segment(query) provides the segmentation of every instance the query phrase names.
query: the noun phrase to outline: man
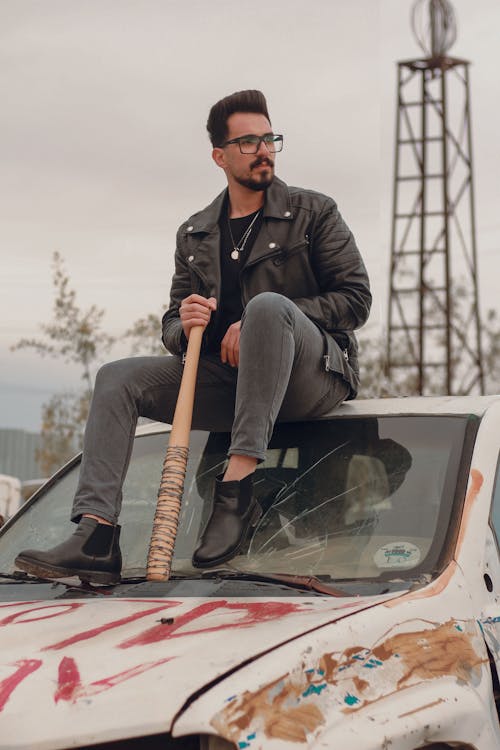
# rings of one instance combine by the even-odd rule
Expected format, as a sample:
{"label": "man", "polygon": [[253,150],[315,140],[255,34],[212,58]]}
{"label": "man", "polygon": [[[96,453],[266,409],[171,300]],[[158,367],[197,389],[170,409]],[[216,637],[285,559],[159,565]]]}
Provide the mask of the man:
{"label": "man", "polygon": [[169,309],[163,317],[163,342],[173,357],[144,357],[127,359],[105,365],[98,374],[86,429],[80,478],[71,517],[79,526],[70,538],[49,551],[28,550],[17,556],[17,566],[36,575],[55,577],[79,575],[82,580],[111,584],[119,579],[121,564],[118,518],[121,504],[121,489],[128,465],[138,415],[164,421],[172,421],[182,370],[182,357],[193,326],[205,327],[193,416],[193,427],[215,428],[221,423],[233,423],[227,470],[216,481],[212,512],[192,559],[197,567],[216,566],[235,556],[262,511],[252,494],[252,476],[257,463],[264,459],[275,421],[310,419],[324,414],[345,399],[355,398],[358,382],[357,349],[353,331],[367,320],[371,299],[366,271],[353,237],[331,198],[309,190],[290,188],[274,176],[275,156],[282,148],[283,136],[274,134],[263,93],[251,90],[234,93],[213,105],[206,125],[213,146],[212,157],[227,177],[227,189],[206,208],[195,214],[179,228]]}

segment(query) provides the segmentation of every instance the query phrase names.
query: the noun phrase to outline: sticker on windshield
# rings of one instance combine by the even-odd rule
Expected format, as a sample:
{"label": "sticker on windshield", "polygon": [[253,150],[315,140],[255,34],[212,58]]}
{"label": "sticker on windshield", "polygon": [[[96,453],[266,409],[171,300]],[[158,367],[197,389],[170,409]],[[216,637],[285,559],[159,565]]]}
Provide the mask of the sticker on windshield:
{"label": "sticker on windshield", "polygon": [[375,565],[379,568],[392,568],[413,567],[420,561],[421,553],[418,547],[408,542],[403,541],[399,542],[392,542],[387,544],[382,547],[375,553],[374,558]]}

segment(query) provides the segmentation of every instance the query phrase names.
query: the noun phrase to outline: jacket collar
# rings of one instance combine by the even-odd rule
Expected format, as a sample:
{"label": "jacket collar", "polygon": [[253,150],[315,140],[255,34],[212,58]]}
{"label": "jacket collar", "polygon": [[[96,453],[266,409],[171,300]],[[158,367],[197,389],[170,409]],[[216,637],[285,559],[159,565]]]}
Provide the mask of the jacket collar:
{"label": "jacket collar", "polygon": [[[293,212],[288,187],[283,181],[275,177],[271,185],[266,192],[264,208],[264,218],[282,219],[288,221],[293,220]],[[187,224],[191,227],[190,233],[205,232],[210,233],[216,229],[219,219],[227,194],[227,187],[206,208],[190,217]]]}
{"label": "jacket collar", "polygon": [[269,218],[281,219],[289,221],[293,218],[292,206],[288,187],[280,178],[275,177],[271,185],[266,192],[266,199],[264,209],[264,217]]}

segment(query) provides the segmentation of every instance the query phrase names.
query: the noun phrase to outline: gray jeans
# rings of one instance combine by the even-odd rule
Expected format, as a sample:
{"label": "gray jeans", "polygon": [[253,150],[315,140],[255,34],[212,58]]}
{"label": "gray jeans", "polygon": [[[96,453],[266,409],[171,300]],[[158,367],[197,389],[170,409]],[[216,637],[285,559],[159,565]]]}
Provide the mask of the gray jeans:
{"label": "gray jeans", "polygon": [[[200,357],[192,425],[194,429],[231,430],[230,454],[248,455],[263,461],[276,420],[293,421],[313,418],[324,414],[345,399],[350,388],[340,375],[324,370],[324,339],[319,329],[287,298],[273,292],[265,292],[253,298],[246,307],[241,322],[239,368],[222,363],[218,353]],[[72,520],[77,521],[83,513],[96,514],[113,523],[117,521],[121,507],[121,490],[129,463],[138,416],[166,422],[172,422],[183,367],[180,356],[128,358],[107,364],[99,370],[86,428],[80,477],[72,511]]]}

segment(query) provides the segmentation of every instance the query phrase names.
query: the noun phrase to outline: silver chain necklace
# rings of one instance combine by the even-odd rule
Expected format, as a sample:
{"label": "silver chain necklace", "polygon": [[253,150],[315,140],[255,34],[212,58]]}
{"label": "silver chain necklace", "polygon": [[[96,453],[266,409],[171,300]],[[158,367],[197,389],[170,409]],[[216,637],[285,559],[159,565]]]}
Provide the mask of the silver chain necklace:
{"label": "silver chain necklace", "polygon": [[235,261],[239,261],[240,255],[243,251],[247,241],[251,233],[253,226],[260,214],[260,209],[256,214],[252,220],[250,224],[243,234],[238,243],[235,242],[231,229],[229,214],[229,212],[227,217],[228,223],[228,227],[232,245],[233,248],[229,256]]}

